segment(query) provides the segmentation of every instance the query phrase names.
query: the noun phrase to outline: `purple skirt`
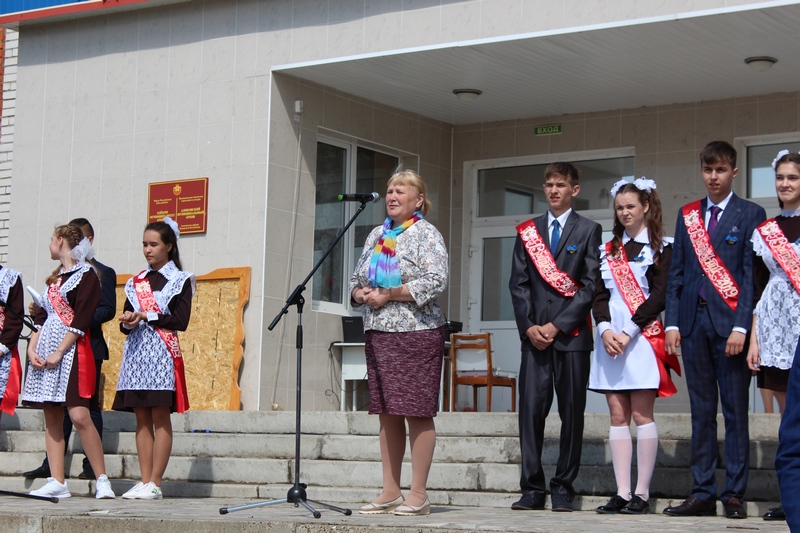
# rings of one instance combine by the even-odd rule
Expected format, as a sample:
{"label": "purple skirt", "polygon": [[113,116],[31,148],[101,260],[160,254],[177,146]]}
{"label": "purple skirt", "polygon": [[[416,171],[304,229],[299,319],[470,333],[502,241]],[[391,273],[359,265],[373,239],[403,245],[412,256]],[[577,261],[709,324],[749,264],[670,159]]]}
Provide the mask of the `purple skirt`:
{"label": "purple skirt", "polygon": [[445,327],[435,329],[406,332],[384,332],[372,330],[365,331],[365,351],[370,397],[369,414],[385,413],[391,415],[414,417],[435,417],[438,409],[441,372],[443,359]]}

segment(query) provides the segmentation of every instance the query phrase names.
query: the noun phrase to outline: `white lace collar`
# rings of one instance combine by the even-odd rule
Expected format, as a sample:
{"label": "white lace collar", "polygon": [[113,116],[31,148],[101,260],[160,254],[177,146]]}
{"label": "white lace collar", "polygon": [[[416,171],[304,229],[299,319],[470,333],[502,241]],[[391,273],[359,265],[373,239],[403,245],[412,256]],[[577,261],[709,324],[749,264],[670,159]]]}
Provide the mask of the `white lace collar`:
{"label": "white lace collar", "polygon": [[172,260],[169,260],[166,264],[156,271],[148,263],[147,272],[155,271],[162,275],[165,278],[169,280],[174,276],[176,272],[180,272],[179,270]]}
{"label": "white lace collar", "polygon": [[[635,237],[633,238],[634,242],[646,245],[650,243],[648,231],[646,225],[643,230]],[[627,244],[632,238],[627,234],[627,231],[623,231],[622,240],[623,245]]]}
{"label": "white lace collar", "polygon": [[787,218],[791,218],[800,216],[800,209],[794,210],[790,210],[782,209],[780,215]]}
{"label": "white lace collar", "polygon": [[79,262],[67,269],[65,269],[62,267],[59,271],[59,276],[65,274],[73,272],[82,268],[86,266],[88,266],[85,262],[81,263],[82,262]]}

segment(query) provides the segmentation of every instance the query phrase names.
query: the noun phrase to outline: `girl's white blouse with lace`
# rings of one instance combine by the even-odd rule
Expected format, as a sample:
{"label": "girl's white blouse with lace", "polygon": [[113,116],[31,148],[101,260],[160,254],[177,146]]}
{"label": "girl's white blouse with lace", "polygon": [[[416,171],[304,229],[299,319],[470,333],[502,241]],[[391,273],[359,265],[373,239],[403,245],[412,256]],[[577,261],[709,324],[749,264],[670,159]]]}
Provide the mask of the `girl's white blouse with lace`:
{"label": "girl's white blouse with lace", "polygon": [[[757,315],[756,331],[761,366],[767,366],[787,370],[791,368],[800,330],[800,296],[783,269],[776,261],[760,233],[756,229],[752,237],[754,252],[761,257],[770,272],[769,280],[753,313]],[[800,253],[800,244],[792,244],[796,252]]]}

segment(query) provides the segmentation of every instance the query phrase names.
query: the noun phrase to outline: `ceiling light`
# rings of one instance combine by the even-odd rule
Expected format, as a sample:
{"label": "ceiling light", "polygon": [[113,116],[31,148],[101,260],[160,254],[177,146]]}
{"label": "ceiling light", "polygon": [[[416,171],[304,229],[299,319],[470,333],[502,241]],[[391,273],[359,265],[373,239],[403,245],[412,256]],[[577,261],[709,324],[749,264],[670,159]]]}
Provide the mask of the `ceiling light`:
{"label": "ceiling light", "polygon": [[756,71],[759,72],[763,72],[768,70],[777,62],[776,58],[768,56],[753,56],[745,59],[744,62]]}
{"label": "ceiling light", "polygon": [[457,89],[452,91],[461,101],[468,102],[472,101],[482,94],[482,91],[475,89]]}

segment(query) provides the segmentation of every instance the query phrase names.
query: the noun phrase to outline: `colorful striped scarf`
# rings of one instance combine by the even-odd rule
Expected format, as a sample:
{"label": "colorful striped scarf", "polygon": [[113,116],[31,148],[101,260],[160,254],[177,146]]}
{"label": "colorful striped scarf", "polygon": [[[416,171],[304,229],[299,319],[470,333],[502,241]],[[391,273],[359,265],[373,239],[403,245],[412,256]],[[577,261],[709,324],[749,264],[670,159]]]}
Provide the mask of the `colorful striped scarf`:
{"label": "colorful striped scarf", "polygon": [[402,286],[402,281],[396,254],[396,242],[397,236],[418,221],[424,218],[421,212],[416,211],[412,217],[396,228],[392,229],[392,219],[387,217],[383,225],[383,234],[374,248],[367,275],[372,287],[393,288]]}

